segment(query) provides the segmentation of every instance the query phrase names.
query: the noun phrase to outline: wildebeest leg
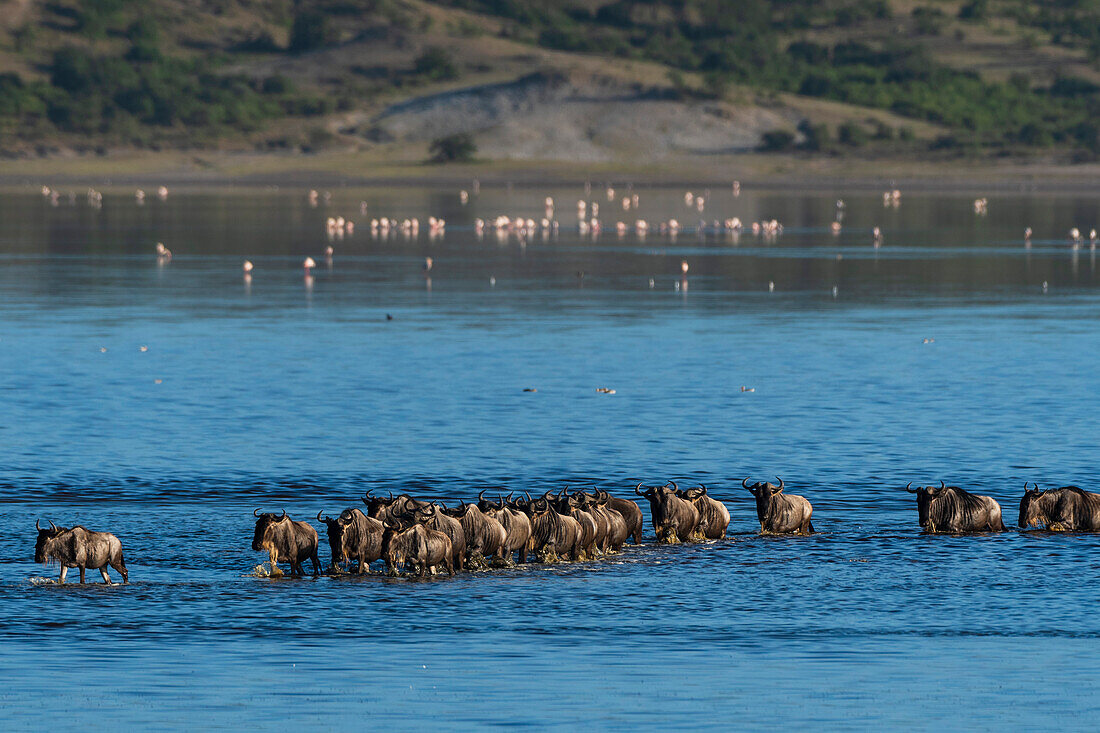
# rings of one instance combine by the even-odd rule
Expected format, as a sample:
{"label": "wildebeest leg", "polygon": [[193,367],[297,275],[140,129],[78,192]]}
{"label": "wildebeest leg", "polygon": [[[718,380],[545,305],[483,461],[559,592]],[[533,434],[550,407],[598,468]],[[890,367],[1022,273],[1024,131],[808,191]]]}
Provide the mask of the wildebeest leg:
{"label": "wildebeest leg", "polygon": [[112,582],[108,575],[107,571],[106,566],[100,568],[100,571],[105,583],[106,584],[111,586]]}
{"label": "wildebeest leg", "polygon": [[85,579],[86,567],[82,565],[78,566],[80,581],[79,579],[80,584],[85,584]]}
{"label": "wildebeest leg", "polygon": [[128,572],[124,563],[124,559],[120,553],[118,560],[110,563],[111,567],[115,569],[122,577],[122,583],[128,583]]}
{"label": "wildebeest leg", "polygon": [[271,567],[270,577],[276,577],[280,576],[284,573],[277,567],[278,555],[278,551],[274,548],[269,549],[269,560]]}
{"label": "wildebeest leg", "polygon": [[316,551],[314,551],[311,556],[311,560],[313,567],[313,577],[318,577],[320,573],[320,565],[318,556]]}
{"label": "wildebeest leg", "polygon": [[800,529],[801,533],[805,535],[813,534],[814,530],[811,521],[807,520],[804,525]]}
{"label": "wildebeest leg", "polygon": [[59,584],[64,584],[66,577],[68,568],[63,564],[62,564],[60,569]]}
{"label": "wildebeest leg", "polygon": [[525,542],[524,545],[519,548],[518,553],[519,563],[523,564],[527,562],[527,545]]}

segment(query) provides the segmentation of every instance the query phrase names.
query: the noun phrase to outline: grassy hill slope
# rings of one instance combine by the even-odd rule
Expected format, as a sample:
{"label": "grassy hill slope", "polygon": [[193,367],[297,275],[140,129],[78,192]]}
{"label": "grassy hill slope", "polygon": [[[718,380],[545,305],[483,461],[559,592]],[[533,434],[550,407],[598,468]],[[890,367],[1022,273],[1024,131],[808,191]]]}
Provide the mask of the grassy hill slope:
{"label": "grassy hill slope", "polygon": [[1095,160],[1100,150],[1100,5],[1089,0],[1044,1],[792,0],[788,2],[693,0],[327,0],[297,3],[286,0],[3,0],[0,4],[0,154],[11,157],[146,150],[367,153],[382,161],[422,161],[431,154],[499,160],[616,162],[702,158],[760,150],[807,157],[877,158],[1026,157],[1078,162]]}

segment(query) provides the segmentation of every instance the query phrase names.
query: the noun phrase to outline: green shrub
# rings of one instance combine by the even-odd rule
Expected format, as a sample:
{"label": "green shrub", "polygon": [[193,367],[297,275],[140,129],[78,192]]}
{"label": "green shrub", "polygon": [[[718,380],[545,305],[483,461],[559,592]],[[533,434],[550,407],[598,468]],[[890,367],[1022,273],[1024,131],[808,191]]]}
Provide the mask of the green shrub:
{"label": "green shrub", "polygon": [[323,12],[316,10],[302,10],[295,14],[290,34],[289,51],[293,53],[303,53],[319,49],[329,44],[333,39],[333,33],[330,27],[327,16]]}
{"label": "green shrub", "polygon": [[449,53],[440,47],[429,47],[414,61],[414,74],[432,80],[451,80],[458,77],[458,71]]}
{"label": "green shrub", "polygon": [[768,130],[762,135],[761,150],[768,152],[776,152],[789,150],[793,149],[794,145],[795,136],[792,132],[782,129]]}
{"label": "green shrub", "polygon": [[473,160],[477,150],[476,146],[471,135],[467,133],[456,133],[433,141],[428,149],[431,154],[431,162],[439,163],[458,162],[464,162]]}
{"label": "green shrub", "polygon": [[838,139],[840,143],[852,146],[860,146],[865,145],[869,137],[866,130],[861,126],[853,122],[846,122],[839,126],[838,131]]}

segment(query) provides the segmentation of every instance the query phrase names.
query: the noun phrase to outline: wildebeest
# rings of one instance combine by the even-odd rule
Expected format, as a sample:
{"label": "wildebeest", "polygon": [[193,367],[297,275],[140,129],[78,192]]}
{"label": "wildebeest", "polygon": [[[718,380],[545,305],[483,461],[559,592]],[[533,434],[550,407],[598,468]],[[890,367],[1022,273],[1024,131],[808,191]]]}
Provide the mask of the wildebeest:
{"label": "wildebeest", "polygon": [[437,566],[443,565],[452,577],[455,572],[452,558],[453,550],[449,537],[444,533],[416,523],[410,525],[400,521],[387,519],[383,523],[382,551],[386,561],[387,569],[390,574],[395,574],[407,563],[411,563],[417,568],[419,577],[424,577]]}
{"label": "wildebeest", "polygon": [[682,497],[693,504],[700,513],[700,526],[703,536],[708,539],[724,539],[730,520],[730,514],[725,505],[709,496],[705,485],[700,484],[700,486],[688,489],[682,492]]}
{"label": "wildebeest", "polygon": [[253,551],[266,551],[270,558],[272,576],[281,574],[276,563],[281,560],[290,564],[291,575],[304,575],[302,563],[307,557],[313,562],[313,576],[319,575],[320,567],[318,556],[318,535],[315,529],[307,522],[291,520],[284,510],[281,516],[270,513],[260,514],[257,508],[253,513],[257,518],[252,545]]}
{"label": "wildebeest", "polygon": [[581,533],[580,525],[573,517],[561,514],[554,509],[548,500],[541,498],[532,500],[529,498],[522,506],[530,518],[532,526],[532,534],[528,549],[533,552],[544,562],[553,562],[567,556],[573,560],[579,560],[581,551],[580,541]]}
{"label": "wildebeest", "polygon": [[407,515],[418,509],[428,506],[429,502],[421,501],[403,493],[395,497],[390,493],[387,498],[373,496],[370,490],[362,497],[362,501],[368,506],[367,516],[382,521],[388,518]]}
{"label": "wildebeest", "polygon": [[512,556],[514,552],[518,552],[519,563],[525,563],[528,544],[532,533],[531,523],[527,515],[517,508],[510,506],[507,499],[499,496],[496,502],[484,498],[484,490],[479,495],[478,507],[483,513],[499,522],[505,530],[506,537],[497,554],[497,558],[507,563],[512,562]]}
{"label": "wildebeest", "polygon": [[463,500],[460,507],[454,509],[442,508],[443,513],[455,518],[460,522],[465,541],[466,566],[469,570],[476,566],[481,566],[490,558],[498,552],[506,540],[506,531],[500,522],[484,514],[474,504],[466,504]]}
{"label": "wildebeest", "polygon": [[988,496],[972,494],[957,487],[948,487],[941,480],[941,487],[925,487],[911,488],[912,481],[906,487],[906,491],[917,494],[918,513],[920,526],[928,533],[952,533],[994,531],[1005,531],[1000,504]]}
{"label": "wildebeest", "polygon": [[553,511],[576,522],[579,529],[577,544],[578,551],[575,560],[586,559],[592,559],[595,555],[596,544],[599,538],[599,527],[595,516],[581,507],[577,497],[566,495],[567,487],[555,495],[548,491],[544,494],[543,499],[549,503]]}
{"label": "wildebeest", "polygon": [[[416,519],[423,522],[430,528],[447,534],[452,544],[452,561],[456,569],[462,569],[466,564],[467,545],[463,528],[459,520],[446,514],[433,502],[427,502],[415,499],[404,493],[394,498],[391,492],[388,498],[375,497],[369,490],[361,499],[368,507],[367,515],[380,521],[390,518],[406,520]],[[418,512],[422,514],[430,511],[432,517],[415,516]]]}
{"label": "wildebeest", "polygon": [[641,509],[635,501],[612,496],[607,491],[599,491],[602,500],[606,500],[606,506],[620,514],[626,523],[628,534],[636,545],[641,543],[644,527],[644,519]]}
{"label": "wildebeest", "polygon": [[381,544],[384,527],[381,522],[366,515],[358,509],[350,508],[344,510],[335,520],[319,513],[316,520],[325,523],[330,547],[333,569],[343,562],[357,561],[355,572],[361,574],[367,572],[370,563],[382,557]]}
{"label": "wildebeest", "polygon": [[635,488],[636,493],[647,498],[650,503],[652,522],[659,543],[675,543],[700,537],[700,515],[695,505],[677,495],[678,486],[673,481],[663,486],[648,487],[645,491],[641,490],[643,483],[639,483]]}
{"label": "wildebeest", "polygon": [[1100,531],[1100,494],[1085,491],[1073,485],[1051,490],[1040,490],[1037,483],[1033,489],[1028,489],[1025,482],[1025,494],[1021,500],[1018,524],[1019,528],[1042,527],[1055,531]]}
{"label": "wildebeest", "polygon": [[748,478],[743,479],[742,486],[754,495],[762,533],[769,534],[812,534],[814,530],[811,520],[813,508],[809,501],[802,496],[781,494],[785,487],[783,480],[778,478],[779,486],[766,482],[757,482],[749,487]]}
{"label": "wildebeest", "polygon": [[57,526],[49,520],[50,527],[46,529],[40,527],[40,523],[36,520],[38,535],[35,548],[35,562],[46,564],[53,559],[60,563],[59,583],[64,584],[68,568],[79,568],[80,583],[84,584],[86,568],[99,569],[105,584],[112,584],[106,569],[108,565],[121,574],[124,583],[128,583],[128,573],[124,560],[121,542],[111,533],[90,531],[80,525],[70,528]]}

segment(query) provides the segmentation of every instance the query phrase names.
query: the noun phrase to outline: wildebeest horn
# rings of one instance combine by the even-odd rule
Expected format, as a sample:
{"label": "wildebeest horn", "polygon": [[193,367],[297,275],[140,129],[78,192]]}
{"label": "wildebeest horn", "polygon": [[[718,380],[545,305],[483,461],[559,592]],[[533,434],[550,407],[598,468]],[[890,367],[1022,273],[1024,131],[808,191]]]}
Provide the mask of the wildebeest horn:
{"label": "wildebeest horn", "polygon": [[[40,524],[40,520],[38,519],[36,519],[36,530],[41,531]],[[1025,487],[1026,489],[1026,485],[1025,483]]]}
{"label": "wildebeest horn", "polygon": [[282,516],[281,516],[279,521],[283,521],[282,520],[287,518],[287,514],[285,510],[286,509],[282,509]]}
{"label": "wildebeest horn", "polygon": [[666,488],[670,483],[672,485],[673,489],[674,490],[679,491],[678,486],[676,482],[672,480],[669,480],[665,485]]}
{"label": "wildebeest horn", "polygon": [[49,523],[52,531],[58,529],[56,525],[51,521],[53,520],[47,520]]}
{"label": "wildebeest horn", "polygon": [[945,487],[945,483],[942,479],[941,481],[941,489],[942,491]]}
{"label": "wildebeest horn", "polygon": [[479,501],[484,501],[483,496],[483,495],[485,492],[484,488],[483,490],[479,492],[478,497]]}
{"label": "wildebeest horn", "polygon": [[259,512],[260,510],[258,508],[254,510],[254,517],[258,517],[259,516]]}
{"label": "wildebeest horn", "polygon": [[706,486],[702,484],[700,484],[699,488],[704,496],[707,492]]}
{"label": "wildebeest horn", "polygon": [[326,521],[322,519],[322,516],[323,510],[320,510],[317,515],[316,519],[321,522]]}
{"label": "wildebeest horn", "polygon": [[779,485],[777,493],[782,492],[785,486],[784,482],[783,481],[780,477],[776,476],[776,478],[779,482]]}
{"label": "wildebeest horn", "polygon": [[910,481],[905,488],[905,490],[909,493],[916,493],[919,491],[911,489],[911,487],[912,481]]}
{"label": "wildebeest horn", "polygon": [[393,498],[392,491],[388,491],[389,495],[388,501],[392,504],[394,500]]}
{"label": "wildebeest horn", "polygon": [[370,489],[369,488],[364,497],[364,500],[371,497],[373,490]]}
{"label": "wildebeest horn", "polygon": [[524,490],[524,492],[527,498],[528,503],[530,503],[532,499],[530,493],[526,490]]}
{"label": "wildebeest horn", "polygon": [[635,488],[635,492],[637,495],[644,496],[645,494],[640,490],[644,482],[639,482],[637,486]]}
{"label": "wildebeest horn", "polygon": [[746,477],[742,482],[742,487],[745,489],[749,489],[748,482],[748,477]]}

